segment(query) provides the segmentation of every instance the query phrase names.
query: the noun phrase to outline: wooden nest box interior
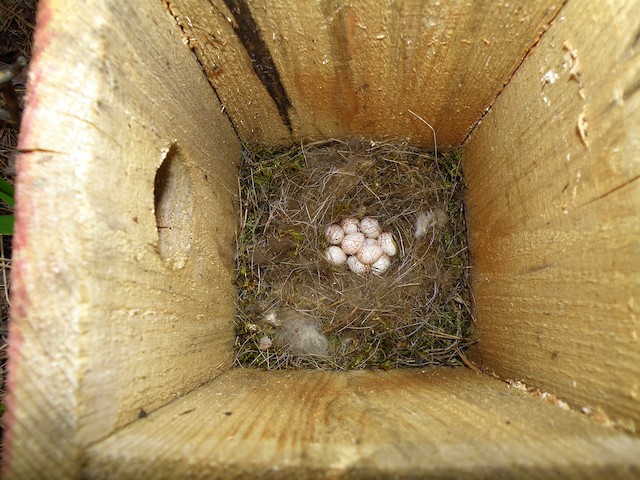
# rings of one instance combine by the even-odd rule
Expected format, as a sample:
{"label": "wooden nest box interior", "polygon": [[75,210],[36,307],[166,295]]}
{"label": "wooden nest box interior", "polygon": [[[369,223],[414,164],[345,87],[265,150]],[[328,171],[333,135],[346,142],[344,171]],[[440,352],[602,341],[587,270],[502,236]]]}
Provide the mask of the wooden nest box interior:
{"label": "wooden nest box interior", "polygon": [[[56,1],[41,0],[18,160],[17,221],[14,248],[8,406],[3,467],[4,478],[409,478],[630,478],[640,475],[640,145],[640,3],[631,0],[470,2],[234,0]],[[462,148],[476,316],[474,346],[466,354],[477,370],[466,367],[353,372],[263,371],[232,368],[234,333],[234,238],[237,222],[238,167],[242,144],[280,145],[329,138],[405,139],[415,145],[434,147],[434,132],[409,112],[415,112],[433,127],[438,148]]]}

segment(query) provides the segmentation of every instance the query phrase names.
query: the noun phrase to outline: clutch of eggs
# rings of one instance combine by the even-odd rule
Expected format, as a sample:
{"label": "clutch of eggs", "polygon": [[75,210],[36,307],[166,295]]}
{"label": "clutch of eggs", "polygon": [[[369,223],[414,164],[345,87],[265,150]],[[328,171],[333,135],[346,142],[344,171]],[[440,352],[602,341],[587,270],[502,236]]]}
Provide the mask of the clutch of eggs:
{"label": "clutch of eggs", "polygon": [[372,217],[365,217],[360,220],[354,217],[347,217],[339,224],[335,223],[326,227],[324,234],[329,247],[325,250],[325,258],[330,264],[338,266],[346,264],[351,271],[358,274],[365,274],[369,272],[379,275],[384,273],[391,266],[391,258],[397,254],[397,248],[392,235],[382,231],[378,220]]}

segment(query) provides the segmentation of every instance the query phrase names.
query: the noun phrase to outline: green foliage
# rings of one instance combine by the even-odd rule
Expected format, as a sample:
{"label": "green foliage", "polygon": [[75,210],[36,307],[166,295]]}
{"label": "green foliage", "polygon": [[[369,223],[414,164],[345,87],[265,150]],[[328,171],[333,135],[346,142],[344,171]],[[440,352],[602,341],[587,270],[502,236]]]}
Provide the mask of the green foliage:
{"label": "green foliage", "polygon": [[14,196],[14,187],[5,180],[0,177],[0,199],[9,205],[13,207],[15,205]]}
{"label": "green foliage", "polygon": [[0,215],[0,235],[13,235],[15,219],[14,215]]}
{"label": "green foliage", "polygon": [[[15,207],[14,193],[15,195],[14,187],[4,179],[0,177],[0,200],[1,200],[11,207]],[[0,215],[0,235],[12,235],[14,228],[14,215]]]}

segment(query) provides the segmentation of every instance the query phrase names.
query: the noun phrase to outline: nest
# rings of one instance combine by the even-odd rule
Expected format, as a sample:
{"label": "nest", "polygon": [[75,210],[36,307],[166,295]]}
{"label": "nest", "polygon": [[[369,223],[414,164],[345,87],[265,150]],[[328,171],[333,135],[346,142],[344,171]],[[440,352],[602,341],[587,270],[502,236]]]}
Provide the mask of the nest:
{"label": "nest", "polygon": [[[357,141],[343,142],[332,140],[270,151],[245,149],[240,170],[240,222],[237,238],[237,271],[236,364],[243,367],[340,369],[419,367],[430,365],[458,365],[463,360],[471,325],[468,253],[463,205],[461,164],[459,154],[438,156],[405,144]],[[382,274],[357,275],[344,266],[331,265],[326,258],[325,228],[348,217],[377,219],[383,230],[392,234],[398,250],[389,269]]]}

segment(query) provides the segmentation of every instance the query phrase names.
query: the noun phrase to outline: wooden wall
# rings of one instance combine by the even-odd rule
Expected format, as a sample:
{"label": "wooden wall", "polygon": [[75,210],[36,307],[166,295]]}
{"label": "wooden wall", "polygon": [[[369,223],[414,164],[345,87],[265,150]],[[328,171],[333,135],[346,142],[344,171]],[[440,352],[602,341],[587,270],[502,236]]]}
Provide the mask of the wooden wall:
{"label": "wooden wall", "polygon": [[[558,476],[574,474],[571,453],[581,454],[582,472],[590,472],[590,460],[606,452],[595,474],[637,472],[637,439],[588,423],[584,417],[508,392],[502,383],[464,370],[422,380],[421,373],[327,375],[229,372],[222,380],[175,401],[230,367],[233,336],[233,257],[235,171],[241,140],[274,144],[315,136],[403,137],[428,146],[431,132],[407,112],[411,109],[435,126],[440,145],[460,145],[499,93],[495,103],[464,147],[478,321],[475,361],[503,378],[521,379],[567,399],[575,408],[603,409],[630,431],[640,419],[639,279],[639,146],[638,7],[636,2],[373,2],[307,2],[219,0],[205,1],[78,2],[42,0],[20,150],[14,267],[5,476],[25,479],[44,472],[51,477],[139,475],[151,464],[158,478],[197,467],[205,476],[225,465],[242,475],[245,459],[257,465],[315,465],[321,474],[326,458],[335,459],[338,474],[373,458],[384,473],[454,473],[462,454],[471,477],[496,458],[507,458],[503,473],[520,458],[523,475],[552,464]],[[155,174],[164,160],[172,162],[167,205],[154,203]],[[361,427],[366,422],[364,446],[345,450]],[[319,430],[312,420],[329,412]],[[529,50],[555,16],[540,44]],[[248,446],[238,457],[222,455]],[[526,455],[540,453],[533,468]],[[336,423],[332,414],[343,414],[344,424]],[[195,57],[181,41],[180,34],[195,51]],[[190,407],[205,415],[188,417]],[[292,424],[300,436],[285,434]],[[155,451],[166,463],[153,463]]]}
{"label": "wooden wall", "polygon": [[338,0],[308,1],[172,0],[167,3],[184,31],[187,41],[195,52],[243,141],[274,144],[312,137],[389,137],[408,138],[414,143],[433,145],[431,130],[410,114],[409,109],[421,116],[435,128],[439,145],[458,146],[491,103],[563,3],[549,0],[496,2],[469,2],[460,0],[441,2],[364,0],[353,2]]}
{"label": "wooden wall", "polygon": [[[206,382],[230,366],[233,337],[233,245],[235,210],[232,199],[236,189],[235,166],[239,157],[239,144],[194,56],[181,41],[174,23],[161,2],[92,2],[88,5],[51,0],[40,2],[27,108],[25,113],[18,161],[17,212],[12,289],[8,412],[6,418],[4,474],[14,478],[73,478],[81,465],[84,446]],[[162,259],[154,209],[154,180],[158,167],[166,156],[174,157],[175,189],[167,191],[168,207],[175,200],[173,217],[186,232],[187,243],[177,253],[165,248]]]}
{"label": "wooden wall", "polygon": [[486,479],[490,478],[625,479],[640,475],[640,439],[589,421],[584,415],[563,410],[470,369],[432,368],[427,370],[336,372],[268,372],[236,369],[126,428],[88,449],[85,476],[94,479],[209,479],[213,478],[236,479],[256,478],[275,479]]}
{"label": "wooden wall", "polygon": [[640,36],[638,29],[640,3],[626,1],[570,2],[561,12],[540,43],[528,57],[464,147],[465,175],[469,187],[467,201],[473,263],[473,287],[479,310],[475,334],[479,340],[475,359],[504,378],[520,379],[566,398],[575,408],[597,413],[599,407],[632,432],[640,427],[640,171]]}

